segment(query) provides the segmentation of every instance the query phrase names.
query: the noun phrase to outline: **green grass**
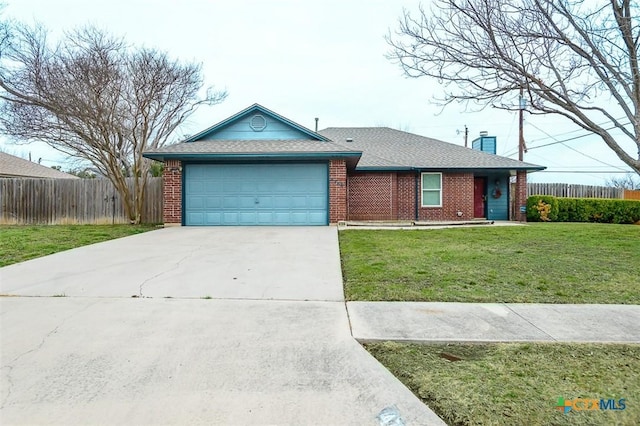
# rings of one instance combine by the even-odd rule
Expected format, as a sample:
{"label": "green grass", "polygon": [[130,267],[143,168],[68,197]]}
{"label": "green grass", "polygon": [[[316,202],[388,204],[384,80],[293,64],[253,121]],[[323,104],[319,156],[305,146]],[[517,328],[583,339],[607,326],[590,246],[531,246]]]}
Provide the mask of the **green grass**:
{"label": "green grass", "polygon": [[[365,345],[367,350],[450,425],[637,425],[640,418],[640,345],[570,344],[550,343],[546,344],[424,345],[385,342]],[[626,409],[621,411],[575,411],[565,414],[555,408],[560,397],[567,399],[584,398],[626,400]],[[443,353],[462,358],[458,361],[450,361],[442,356]]]}
{"label": "green grass", "polygon": [[348,230],[340,232],[340,245],[347,300],[392,301],[503,302],[544,303],[611,303],[640,304],[640,226],[600,224],[562,224],[540,223],[525,226],[503,227],[494,226],[432,230]]}
{"label": "green grass", "polygon": [[49,226],[0,226],[0,267],[74,248],[99,242],[145,232],[156,228],[149,226],[113,225],[51,225]]}

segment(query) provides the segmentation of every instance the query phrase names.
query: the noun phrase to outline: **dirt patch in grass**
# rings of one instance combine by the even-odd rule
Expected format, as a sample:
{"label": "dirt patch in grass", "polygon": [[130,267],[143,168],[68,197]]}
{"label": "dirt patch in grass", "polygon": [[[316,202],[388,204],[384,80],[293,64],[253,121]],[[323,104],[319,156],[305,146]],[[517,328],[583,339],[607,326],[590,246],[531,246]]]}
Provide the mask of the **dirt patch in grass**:
{"label": "dirt patch in grass", "polygon": [[340,245],[347,300],[394,301],[505,302],[538,303],[611,303],[640,304],[640,227],[632,225],[540,223],[517,227],[484,227],[429,230],[348,230],[340,232]]}
{"label": "dirt patch in grass", "polygon": [[49,226],[0,226],[0,267],[74,248],[95,243],[149,231],[157,228],[152,226],[112,225],[51,225]]}
{"label": "dirt patch in grass", "polygon": [[[637,425],[640,418],[640,345],[576,344],[501,344],[471,345],[467,344],[423,345],[385,342],[365,345],[366,349],[450,425]],[[599,410],[563,412],[557,408],[559,398],[570,399],[614,399],[618,408],[620,399],[624,399],[626,408],[622,410]]]}

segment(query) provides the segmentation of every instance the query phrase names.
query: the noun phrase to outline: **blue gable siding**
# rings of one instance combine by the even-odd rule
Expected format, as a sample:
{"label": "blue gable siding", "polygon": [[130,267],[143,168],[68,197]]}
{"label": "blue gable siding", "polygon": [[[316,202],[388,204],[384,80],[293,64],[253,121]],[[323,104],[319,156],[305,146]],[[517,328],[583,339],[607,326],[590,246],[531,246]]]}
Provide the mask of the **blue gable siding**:
{"label": "blue gable siding", "polygon": [[[234,121],[210,134],[203,136],[200,140],[279,140],[304,139],[309,139],[309,136],[301,131],[281,121],[257,111],[255,113],[251,113]],[[255,115],[261,115],[266,121],[266,127],[259,131],[252,129],[250,122]]]}
{"label": "blue gable siding", "polygon": [[187,142],[221,140],[293,140],[300,139],[326,141],[329,139],[280,115],[257,104],[255,104],[242,111],[195,135],[185,140]]}
{"label": "blue gable siding", "polygon": [[[487,180],[487,220],[508,220],[509,212],[508,214],[509,184],[509,174],[497,174],[495,175],[488,175]],[[500,198],[495,198],[497,194],[496,189],[500,192]],[[500,181],[498,185],[496,185],[496,181]]]}

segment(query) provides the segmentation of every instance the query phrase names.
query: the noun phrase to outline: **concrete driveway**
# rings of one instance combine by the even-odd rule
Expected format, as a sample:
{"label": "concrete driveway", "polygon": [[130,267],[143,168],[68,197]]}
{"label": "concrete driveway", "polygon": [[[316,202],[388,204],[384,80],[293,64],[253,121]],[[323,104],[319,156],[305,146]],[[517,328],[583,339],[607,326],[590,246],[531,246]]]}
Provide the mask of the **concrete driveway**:
{"label": "concrete driveway", "polygon": [[380,425],[376,417],[384,408],[396,405],[407,425],[445,424],[352,339],[343,298],[336,228],[330,227],[310,228],[169,228],[65,252],[0,269],[0,293],[17,296],[0,298],[1,375],[0,380],[0,422],[4,424],[265,424]]}
{"label": "concrete driveway", "polygon": [[0,283],[0,294],[29,296],[110,297],[199,298],[307,300],[343,301],[343,295],[337,234],[334,228],[324,227],[172,227],[58,253],[50,256],[2,268]]}

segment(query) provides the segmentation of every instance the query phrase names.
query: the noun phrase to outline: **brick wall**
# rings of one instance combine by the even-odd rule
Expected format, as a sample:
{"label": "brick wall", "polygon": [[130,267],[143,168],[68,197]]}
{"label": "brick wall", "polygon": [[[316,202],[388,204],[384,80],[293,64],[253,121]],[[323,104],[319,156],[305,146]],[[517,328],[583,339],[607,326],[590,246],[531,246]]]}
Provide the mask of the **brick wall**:
{"label": "brick wall", "polygon": [[[347,185],[346,161],[342,160],[329,160],[329,219],[331,224],[348,219],[353,220],[415,220],[415,185],[416,173],[358,173],[349,176]],[[443,206],[438,208],[419,208],[419,220],[445,221],[473,219],[473,173],[443,173]],[[163,204],[164,224],[180,224],[182,220],[182,171],[181,162],[177,160],[168,160],[165,164],[163,176]],[[518,183],[515,187],[520,188],[521,200],[526,200],[526,172],[518,172]],[[457,216],[458,211],[462,211],[462,217]]]}
{"label": "brick wall", "polygon": [[[420,177],[414,173],[354,173],[348,177],[348,220],[415,220],[416,196],[416,179]],[[425,208],[419,207],[419,220],[444,221],[473,219],[473,173],[443,173],[443,206],[436,208]],[[457,215],[458,211],[462,212],[462,216]]]}
{"label": "brick wall", "polygon": [[[443,194],[442,207],[434,208],[419,207],[419,220],[434,221],[443,221],[470,220],[474,218],[474,175],[471,173],[443,173],[442,178],[442,188]],[[457,215],[458,211],[462,212],[462,216]]]}
{"label": "brick wall", "polygon": [[396,191],[394,187],[395,179],[395,173],[359,173],[348,176],[348,218],[351,220],[395,220],[394,208],[397,203]]}
{"label": "brick wall", "polygon": [[181,224],[182,220],[182,171],[181,162],[177,160],[167,160],[164,165],[163,178],[163,215],[165,224]]}
{"label": "brick wall", "polygon": [[336,223],[347,219],[347,179],[346,164],[345,160],[330,160],[329,165],[329,219],[330,223]]}
{"label": "brick wall", "polygon": [[413,173],[397,173],[397,197],[398,203],[397,220],[415,220],[416,196],[416,183],[417,175]]}
{"label": "brick wall", "polygon": [[526,206],[527,194],[527,171],[518,171],[516,175],[515,194],[515,217],[512,219],[519,221],[526,221],[526,213],[520,211],[520,206]]}

